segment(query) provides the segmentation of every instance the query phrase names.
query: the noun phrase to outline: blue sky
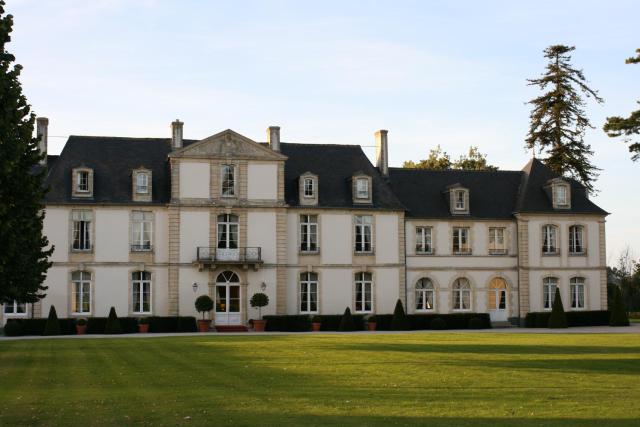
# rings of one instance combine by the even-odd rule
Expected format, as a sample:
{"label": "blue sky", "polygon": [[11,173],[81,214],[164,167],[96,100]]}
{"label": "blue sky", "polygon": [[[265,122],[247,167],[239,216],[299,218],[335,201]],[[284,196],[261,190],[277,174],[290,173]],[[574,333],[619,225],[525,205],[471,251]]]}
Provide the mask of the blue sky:
{"label": "blue sky", "polygon": [[58,154],[69,134],[169,137],[169,123],[178,117],[185,122],[185,138],[202,138],[229,127],[255,140],[264,140],[266,126],[280,124],[284,141],[361,144],[372,158],[374,130],[389,129],[391,166],[400,166],[405,159],[420,159],[438,143],[455,158],[474,144],[502,169],[521,169],[531,155],[522,148],[529,121],[527,101],[538,93],[525,82],[543,71],[542,49],[554,43],[576,45],[572,63],[581,69],[607,103],[586,106],[595,127],[586,137],[595,151],[594,162],[603,170],[596,186],[601,192],[593,199],[611,213],[607,225],[608,261],[613,262],[628,243],[640,256],[640,163],[632,164],[624,144],[607,138],[600,130],[607,116],[629,114],[640,97],[640,66],[623,63],[640,46],[639,1],[385,1],[281,1],[261,2],[70,0],[9,0],[7,11],[15,16],[13,42],[8,46],[23,66],[23,87],[36,113],[50,118],[50,152]]}

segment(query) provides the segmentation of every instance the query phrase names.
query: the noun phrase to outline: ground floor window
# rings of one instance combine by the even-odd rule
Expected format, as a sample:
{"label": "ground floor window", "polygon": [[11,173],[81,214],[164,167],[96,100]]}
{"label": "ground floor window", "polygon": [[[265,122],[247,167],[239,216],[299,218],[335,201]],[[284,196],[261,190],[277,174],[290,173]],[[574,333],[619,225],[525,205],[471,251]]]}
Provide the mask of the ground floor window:
{"label": "ground floor window", "polygon": [[317,273],[309,272],[304,272],[300,274],[300,313],[314,313],[318,311],[318,277]]}
{"label": "ground floor window", "polygon": [[372,312],[372,273],[360,272],[355,274],[355,312]]}
{"label": "ground floor window", "polygon": [[82,271],[77,271],[72,273],[72,312],[85,314],[90,313],[90,301],[91,273]]}
{"label": "ground floor window", "polygon": [[453,298],[453,310],[471,310],[471,291],[470,284],[468,280],[464,278],[460,278],[455,281],[453,285],[453,290],[452,294]]}
{"label": "ground floor window", "polygon": [[431,280],[427,278],[420,278],[416,284],[416,311],[428,311],[434,309],[435,293],[434,286]]}
{"label": "ground floor window", "polygon": [[584,302],[584,278],[576,277],[571,279],[570,283],[571,303],[571,309],[582,309],[585,307]]}
{"label": "ground floor window", "polygon": [[545,310],[551,310],[552,308],[558,284],[558,279],[554,277],[548,277],[543,279],[543,306]]}
{"label": "ground floor window", "polygon": [[14,300],[13,302],[4,304],[4,314],[13,315],[25,315],[27,314],[27,310],[26,303],[18,303],[18,302]]}
{"label": "ground floor window", "polygon": [[132,297],[133,307],[133,312],[140,314],[147,314],[151,313],[151,273],[146,271],[140,271],[132,273],[132,287],[133,293]]}

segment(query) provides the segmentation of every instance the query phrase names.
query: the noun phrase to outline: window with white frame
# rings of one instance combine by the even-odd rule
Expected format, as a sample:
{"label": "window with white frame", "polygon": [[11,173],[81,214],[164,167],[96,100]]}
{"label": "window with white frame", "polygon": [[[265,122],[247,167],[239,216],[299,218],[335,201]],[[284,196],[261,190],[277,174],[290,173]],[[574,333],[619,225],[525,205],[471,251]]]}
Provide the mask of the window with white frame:
{"label": "window with white frame", "polygon": [[372,279],[372,274],[367,272],[360,272],[355,274],[355,312],[372,312],[372,288],[373,284]]}
{"label": "window with white frame", "polygon": [[471,248],[469,238],[470,229],[467,227],[454,227],[452,236],[453,240],[452,249],[454,254],[471,254]]}
{"label": "window with white frame", "polygon": [[489,227],[489,254],[502,254],[506,253],[505,228],[499,227]]}
{"label": "window with white frame", "polygon": [[558,287],[558,279],[554,277],[547,277],[543,279],[543,308],[546,310],[550,310],[552,309],[557,287]]}
{"label": "window with white frame", "polygon": [[463,311],[471,309],[471,287],[469,281],[465,278],[460,278],[455,280],[452,288],[453,308],[455,310]]}
{"label": "window with white frame", "polygon": [[303,196],[307,198],[314,198],[315,196],[315,182],[314,178],[308,177],[303,179]]}
{"label": "window with white frame", "polygon": [[584,294],[585,290],[585,279],[581,277],[575,277],[570,279],[570,289],[571,309],[581,309],[585,308]]}
{"label": "window with white frame", "polygon": [[542,249],[542,254],[558,254],[557,239],[557,227],[553,225],[544,225],[542,228],[542,242],[543,240]]}
{"label": "window with white frame", "polygon": [[310,215],[304,214],[300,216],[300,248],[301,252],[317,252],[318,250],[317,240],[318,226],[317,219],[317,215]]}
{"label": "window with white frame", "polygon": [[217,230],[218,234],[217,238],[217,249],[238,249],[239,227],[238,216],[231,214],[222,214],[217,216]]}
{"label": "window with white frame", "polygon": [[76,171],[76,192],[81,193],[86,193],[90,191],[89,176],[89,171],[84,170]]}
{"label": "window with white frame", "polygon": [[145,172],[138,172],[136,175],[136,192],[139,194],[148,194],[149,190],[149,175]]}
{"label": "window with white frame", "polygon": [[132,251],[150,251],[152,248],[152,244],[153,216],[152,212],[134,211],[132,214],[132,236],[131,247]]}
{"label": "window with white frame", "polygon": [[434,309],[435,297],[435,291],[434,286],[431,280],[427,278],[420,278],[416,284],[415,295],[416,301],[416,311],[431,311]]}
{"label": "window with white frame", "polygon": [[92,248],[92,211],[83,211],[77,210],[72,212],[73,236],[72,245],[72,249],[76,251],[90,251]]}
{"label": "window with white frame", "polygon": [[359,199],[368,199],[369,197],[369,179],[367,178],[357,178],[356,181],[356,198]]}
{"label": "window with white frame", "polygon": [[221,193],[223,197],[232,197],[236,195],[236,180],[235,167],[232,165],[222,165],[222,178]]}
{"label": "window with white frame", "polygon": [[368,253],[372,252],[372,227],[373,217],[366,215],[359,215],[355,217],[355,253]]}
{"label": "window with white frame", "polygon": [[416,253],[421,254],[429,254],[433,253],[432,238],[432,227],[416,227]]}
{"label": "window with white frame", "polygon": [[555,188],[555,204],[558,206],[564,206],[568,205],[568,190],[566,185],[556,185]]}
{"label": "window with white frame", "polygon": [[317,273],[309,272],[304,272],[300,274],[300,313],[316,313],[318,310],[318,277]]}
{"label": "window with white frame", "polygon": [[464,190],[455,190],[454,193],[454,206],[455,210],[459,211],[463,211],[467,209],[466,206],[466,191]]}
{"label": "window with white frame", "polygon": [[76,271],[72,273],[72,313],[77,314],[87,314],[91,312],[91,273],[83,271]]}
{"label": "window with white frame", "polygon": [[132,273],[132,312],[139,314],[147,314],[151,313],[151,273],[146,271],[138,271]]}
{"label": "window with white frame", "polygon": [[27,308],[26,303],[20,303],[14,300],[14,301],[9,303],[5,303],[3,310],[5,315],[26,316],[27,312]]}
{"label": "window with white frame", "polygon": [[581,254],[585,253],[584,240],[584,227],[580,225],[574,225],[569,227],[569,250],[571,254]]}

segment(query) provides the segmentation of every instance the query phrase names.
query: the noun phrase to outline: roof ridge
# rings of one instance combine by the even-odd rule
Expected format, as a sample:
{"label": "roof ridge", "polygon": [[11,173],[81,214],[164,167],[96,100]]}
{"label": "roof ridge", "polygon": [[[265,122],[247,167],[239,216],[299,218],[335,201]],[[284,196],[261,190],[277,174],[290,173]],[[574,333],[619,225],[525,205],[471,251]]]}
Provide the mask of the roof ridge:
{"label": "roof ridge", "polygon": [[444,173],[451,172],[458,172],[481,173],[517,173],[519,174],[523,172],[520,170],[508,170],[504,169],[492,170],[482,170],[460,169],[439,169],[417,168],[391,167],[389,167],[389,169],[408,171],[440,172]]}
{"label": "roof ridge", "polygon": [[[74,138],[99,139],[110,139],[115,140],[113,139],[126,140],[146,140],[159,141],[157,140],[168,141],[172,139],[168,137],[136,137],[118,136],[84,135],[69,135],[69,139]],[[183,141],[201,141],[198,139],[184,138]]]}
{"label": "roof ridge", "polygon": [[320,143],[305,143],[291,142],[287,142],[281,141],[281,144],[296,145],[298,145],[303,146],[301,145],[310,146],[327,146],[348,147],[355,147],[362,148],[362,146],[358,144],[342,144]]}

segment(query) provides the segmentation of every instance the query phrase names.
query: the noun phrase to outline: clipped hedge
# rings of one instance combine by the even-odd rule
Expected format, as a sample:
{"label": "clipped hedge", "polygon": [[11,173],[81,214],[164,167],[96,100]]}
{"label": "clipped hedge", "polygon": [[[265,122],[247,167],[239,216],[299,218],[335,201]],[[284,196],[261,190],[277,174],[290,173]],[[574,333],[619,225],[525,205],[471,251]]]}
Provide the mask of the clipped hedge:
{"label": "clipped hedge", "polygon": [[311,330],[311,317],[307,315],[266,315],[262,317],[266,322],[265,330],[268,331],[291,332],[305,332]]}
{"label": "clipped hedge", "polygon": [[[12,323],[16,323],[20,324],[19,335],[13,335],[16,336],[26,336],[31,335],[40,336],[44,334],[47,321],[47,318],[26,318],[24,319],[8,319],[6,324]],[[76,335],[75,323],[75,319],[67,318],[57,319],[60,326],[60,335]]]}
{"label": "clipped hedge", "polygon": [[[605,326],[609,324],[610,312],[606,310],[596,310],[592,311],[571,311],[565,312],[567,320],[568,327],[593,326]],[[549,319],[551,312],[529,312],[525,318],[525,327],[532,328],[547,328]]]}
{"label": "clipped hedge", "polygon": [[148,317],[149,325],[149,332],[154,333],[196,332],[197,330],[196,318],[192,316],[183,316],[179,317],[175,316],[169,316],[165,317],[157,316]]}

